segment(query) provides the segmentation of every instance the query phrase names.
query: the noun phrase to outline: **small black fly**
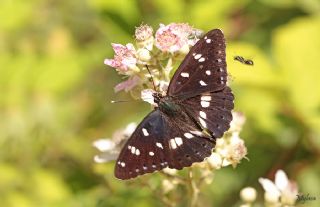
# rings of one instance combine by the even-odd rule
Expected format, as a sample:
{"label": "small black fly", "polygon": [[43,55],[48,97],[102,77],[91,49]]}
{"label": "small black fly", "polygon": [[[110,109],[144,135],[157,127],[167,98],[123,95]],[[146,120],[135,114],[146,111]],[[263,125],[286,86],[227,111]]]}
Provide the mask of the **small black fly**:
{"label": "small black fly", "polygon": [[234,59],[235,60],[240,62],[246,65],[250,65],[253,66],[254,64],[254,62],[252,60],[243,58],[242,56],[235,56]]}

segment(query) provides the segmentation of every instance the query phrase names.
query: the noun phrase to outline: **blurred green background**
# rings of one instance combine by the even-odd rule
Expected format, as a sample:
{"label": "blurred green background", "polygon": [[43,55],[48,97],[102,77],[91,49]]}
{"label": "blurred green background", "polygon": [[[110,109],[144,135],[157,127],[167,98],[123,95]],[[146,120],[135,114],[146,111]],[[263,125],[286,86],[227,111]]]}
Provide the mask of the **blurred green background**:
{"label": "blurred green background", "polygon": [[[111,136],[114,131],[132,121],[138,122],[149,112],[150,106],[146,103],[110,104],[111,99],[130,99],[125,93],[114,94],[113,88],[122,78],[112,69],[102,64],[104,59],[114,57],[110,42],[123,43],[132,42],[135,27],[143,22],[158,28],[159,23],[186,22],[205,31],[215,28],[223,29],[227,39],[228,70],[232,78],[231,86],[235,94],[235,108],[246,115],[247,121],[241,136],[247,142],[249,161],[243,161],[235,170],[230,167],[217,171],[214,183],[201,193],[208,206],[238,206],[240,189],[248,185],[256,187],[259,192],[259,199],[263,201],[263,190],[256,180],[260,177],[272,177],[277,168],[285,169],[291,179],[298,181],[300,192],[318,197],[316,201],[309,202],[304,206],[319,206],[320,202],[320,33],[320,0],[227,0],[223,1],[195,0],[67,0],[0,0],[0,195],[0,206],[13,207],[54,206],[162,206],[149,189],[143,187],[138,190],[134,182],[128,183],[116,180],[113,175],[114,164],[93,164],[93,156],[98,152],[92,148],[92,141],[98,138]],[[253,67],[243,65],[232,60],[234,55],[241,55],[254,61]]]}

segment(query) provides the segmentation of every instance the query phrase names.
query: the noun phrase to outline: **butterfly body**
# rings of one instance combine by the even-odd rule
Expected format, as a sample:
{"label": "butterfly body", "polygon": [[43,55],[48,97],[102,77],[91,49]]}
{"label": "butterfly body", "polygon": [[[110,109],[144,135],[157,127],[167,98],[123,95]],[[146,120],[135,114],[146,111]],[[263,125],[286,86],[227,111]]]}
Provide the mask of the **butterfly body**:
{"label": "butterfly body", "polygon": [[201,162],[207,157],[211,155],[216,139],[222,136],[225,131],[229,128],[232,117],[231,111],[234,107],[233,103],[234,97],[230,88],[226,85],[227,75],[225,56],[225,42],[223,34],[221,30],[215,29],[209,32],[193,46],[173,76],[165,96],[157,92],[153,94],[154,101],[157,105],[153,111],[149,113],[139,125],[124,146],[117,160],[115,170],[115,176],[120,179],[130,179],[146,173],[150,173],[167,167],[175,169],[179,169],[190,166],[195,162]]}
{"label": "butterfly body", "polygon": [[157,103],[158,105],[159,110],[168,115],[169,116],[173,116],[178,113],[181,109],[178,104],[176,104],[174,99],[173,98],[169,96],[166,96],[161,98],[157,101],[155,101],[156,105]]}

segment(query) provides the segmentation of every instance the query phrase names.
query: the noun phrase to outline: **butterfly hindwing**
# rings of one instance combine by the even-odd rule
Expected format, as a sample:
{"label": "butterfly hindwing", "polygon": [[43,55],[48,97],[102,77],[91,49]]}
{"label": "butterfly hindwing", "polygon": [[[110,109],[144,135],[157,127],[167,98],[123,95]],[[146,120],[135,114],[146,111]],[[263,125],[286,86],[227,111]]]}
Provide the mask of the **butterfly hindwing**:
{"label": "butterfly hindwing", "polygon": [[120,179],[129,179],[146,173],[150,173],[167,167],[175,169],[181,169],[184,167],[190,166],[195,162],[200,162],[204,160],[204,158],[209,156],[214,145],[212,141],[202,133],[200,128],[185,114],[175,117],[169,117],[159,110],[154,110],[142,121],[123,148],[116,163],[115,172],[115,176]]}
{"label": "butterfly hindwing", "polygon": [[207,92],[188,99],[182,102],[183,107],[189,112],[189,115],[193,117],[200,124],[202,128],[208,129],[213,137],[216,138],[222,137],[225,131],[229,129],[230,123],[232,119],[232,115],[231,110],[233,109],[234,105],[233,101],[234,97],[229,87],[226,86],[223,90],[214,92]]}
{"label": "butterfly hindwing", "polygon": [[189,97],[195,94],[200,94],[201,92],[212,91],[217,91],[223,89],[226,85],[227,77],[225,51],[225,40],[222,31],[218,29],[215,29],[210,31],[206,34],[192,47],[190,51],[186,56],[174,75],[170,83],[168,90],[168,95],[183,97]]}

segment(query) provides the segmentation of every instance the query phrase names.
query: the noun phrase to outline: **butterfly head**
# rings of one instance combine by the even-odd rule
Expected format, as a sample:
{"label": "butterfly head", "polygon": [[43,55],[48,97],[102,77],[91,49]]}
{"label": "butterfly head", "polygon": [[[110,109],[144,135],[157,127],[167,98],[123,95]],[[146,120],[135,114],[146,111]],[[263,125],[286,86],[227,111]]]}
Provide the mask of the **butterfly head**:
{"label": "butterfly head", "polygon": [[154,99],[154,101],[158,106],[160,102],[163,97],[162,94],[161,94],[158,92],[154,92],[152,95]]}

